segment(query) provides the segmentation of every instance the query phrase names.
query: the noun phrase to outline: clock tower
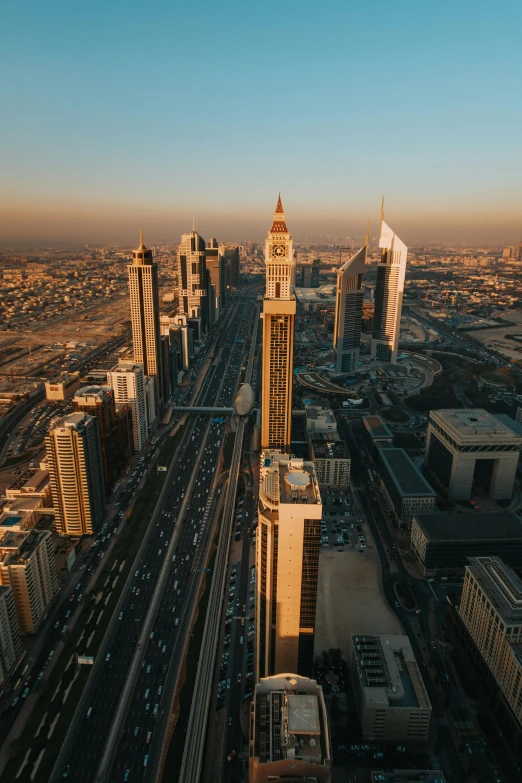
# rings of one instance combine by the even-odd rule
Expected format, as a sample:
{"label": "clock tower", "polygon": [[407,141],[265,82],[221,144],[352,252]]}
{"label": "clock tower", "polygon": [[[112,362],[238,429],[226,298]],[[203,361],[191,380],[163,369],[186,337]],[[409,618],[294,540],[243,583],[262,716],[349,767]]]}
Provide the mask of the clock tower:
{"label": "clock tower", "polygon": [[262,379],[262,414],[261,443],[262,449],[278,449],[284,452],[290,452],[291,430],[292,394],[294,339],[296,304],[294,293],[295,275],[295,262],[293,256],[293,243],[286,225],[282,204],[279,196],[272,224],[265,243],[266,285],[263,308],[263,356]]}

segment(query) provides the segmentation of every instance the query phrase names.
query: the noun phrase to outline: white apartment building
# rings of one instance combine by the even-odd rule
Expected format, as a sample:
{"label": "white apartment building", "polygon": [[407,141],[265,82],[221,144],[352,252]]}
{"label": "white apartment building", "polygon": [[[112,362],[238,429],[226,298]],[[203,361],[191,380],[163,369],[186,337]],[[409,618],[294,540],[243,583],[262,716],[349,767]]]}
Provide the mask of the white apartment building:
{"label": "white apartment building", "polygon": [[148,437],[148,415],[143,366],[131,361],[120,360],[107,374],[107,384],[114,389],[115,403],[126,403],[131,410],[133,425],[134,449],[139,453]]}

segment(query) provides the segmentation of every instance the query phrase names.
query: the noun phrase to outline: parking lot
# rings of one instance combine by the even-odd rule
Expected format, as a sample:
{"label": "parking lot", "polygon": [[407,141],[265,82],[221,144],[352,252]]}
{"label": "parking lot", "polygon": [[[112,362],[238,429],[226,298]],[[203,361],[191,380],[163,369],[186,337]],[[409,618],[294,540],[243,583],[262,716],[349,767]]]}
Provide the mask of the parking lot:
{"label": "parking lot", "polygon": [[323,503],[323,516],[321,522],[321,549],[339,548],[341,552],[347,549],[365,549],[367,545],[366,536],[363,526],[362,517],[354,511],[353,497],[349,491],[329,490],[321,490],[321,496]]}

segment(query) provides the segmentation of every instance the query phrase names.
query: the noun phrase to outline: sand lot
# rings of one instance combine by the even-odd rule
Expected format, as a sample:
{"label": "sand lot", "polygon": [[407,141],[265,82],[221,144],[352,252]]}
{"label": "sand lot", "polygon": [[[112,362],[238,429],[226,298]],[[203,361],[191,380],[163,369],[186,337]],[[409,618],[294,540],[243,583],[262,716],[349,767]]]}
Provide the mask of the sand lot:
{"label": "sand lot", "polygon": [[328,550],[321,552],[320,556],[315,645],[315,656],[320,655],[322,650],[330,648],[340,648],[344,658],[350,659],[350,636],[355,633],[382,634],[403,634],[400,624],[394,615],[388,608],[379,586],[380,564],[377,552],[372,548],[368,548],[362,553],[353,550],[342,552]]}

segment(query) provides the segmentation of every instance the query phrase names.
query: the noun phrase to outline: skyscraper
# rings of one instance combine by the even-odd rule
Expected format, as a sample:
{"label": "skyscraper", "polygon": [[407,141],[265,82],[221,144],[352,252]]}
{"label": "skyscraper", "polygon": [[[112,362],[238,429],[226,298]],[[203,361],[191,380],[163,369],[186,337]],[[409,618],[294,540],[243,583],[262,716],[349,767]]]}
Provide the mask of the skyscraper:
{"label": "skyscraper", "polygon": [[313,657],[322,506],[320,493],[313,463],[285,455],[277,451],[264,451],[262,461],[258,507],[259,519],[256,546],[257,599],[256,604],[256,664],[258,677],[264,677],[283,672],[292,672],[309,677],[313,672]]}
{"label": "skyscraper", "polygon": [[22,648],[12,587],[3,584],[0,588],[0,686],[22,655]]}
{"label": "skyscraper", "polygon": [[107,386],[91,386],[81,388],[76,392],[72,402],[72,408],[74,412],[83,412],[98,418],[104,472],[105,488],[108,495],[111,491],[118,473],[122,470],[125,464],[118,453],[116,447],[116,409],[113,389]]}
{"label": "skyscraper", "polygon": [[280,195],[279,196],[271,228],[265,242],[266,288],[263,305],[262,414],[261,439],[261,447],[289,451],[291,439],[292,388],[294,343],[296,303],[293,291],[295,283],[295,264],[293,256],[293,243],[287,228]]}
{"label": "skyscraper", "polygon": [[208,332],[209,322],[209,277],[206,265],[205,240],[194,230],[190,233],[182,235],[178,253],[178,278],[180,282],[179,297],[179,313],[183,313],[189,318],[201,318],[204,332]]}
{"label": "skyscraper", "polygon": [[45,440],[55,514],[56,526],[59,533],[75,537],[92,534],[100,524],[105,506],[105,492],[100,432],[98,419],[81,412],[77,412],[68,415],[54,422]]}
{"label": "skyscraper", "polygon": [[408,249],[384,221],[384,211],[382,211],[381,232],[379,243],[381,250],[381,259],[378,265],[375,298],[375,305],[371,349],[372,358],[388,362],[396,363],[400,331],[400,325],[406,266]]}
{"label": "skyscraper", "polygon": [[367,242],[363,247],[341,266],[337,273],[337,283],[335,316],[333,340],[335,352],[335,367],[337,373],[347,373],[357,369],[359,361],[363,306],[363,290],[362,286],[367,254]]}
{"label": "skyscraper", "polygon": [[128,404],[132,413],[134,447],[135,451],[140,451],[148,436],[148,415],[143,366],[130,361],[120,361],[107,375],[107,384],[113,388],[115,396],[115,402]]}
{"label": "skyscraper", "polygon": [[133,253],[133,261],[128,266],[130,296],[134,354],[134,361],[143,365],[144,376],[153,376],[155,380],[155,391],[156,407],[162,406],[164,385],[162,359],[160,344],[159,299],[158,268],[154,261],[152,250],[145,247],[143,241],[143,235],[140,230],[140,245]]}

